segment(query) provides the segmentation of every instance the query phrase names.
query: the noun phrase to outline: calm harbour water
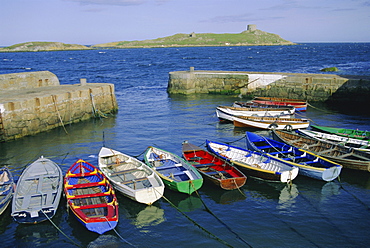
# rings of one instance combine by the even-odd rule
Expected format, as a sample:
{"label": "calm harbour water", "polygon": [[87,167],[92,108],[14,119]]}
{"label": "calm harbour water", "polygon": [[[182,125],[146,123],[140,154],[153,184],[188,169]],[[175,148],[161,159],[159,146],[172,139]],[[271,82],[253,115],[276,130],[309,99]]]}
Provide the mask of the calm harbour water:
{"label": "calm harbour water", "polygon": [[[231,105],[234,100],[244,100],[233,96],[203,95],[168,95],[166,91],[169,71],[188,70],[192,65],[197,70],[257,71],[266,72],[320,73],[321,68],[336,66],[340,71],[336,74],[347,75],[369,75],[370,65],[370,43],[353,43],[319,44],[312,43],[295,46],[253,47],[169,48],[47,52],[27,53],[0,53],[0,74],[47,70],[56,74],[62,84],[77,84],[80,78],[86,78],[88,82],[114,83],[119,109],[118,114],[112,117],[88,121],[66,126],[67,133],[61,128],[11,142],[0,144],[0,164],[8,166],[17,180],[22,169],[42,155],[58,163],[65,172],[79,157],[97,165],[97,154],[103,144],[109,147],[140,158],[147,146],[156,146],[181,155],[181,143],[185,140],[203,146],[206,139],[223,142],[232,142],[236,145],[245,146],[245,129],[234,128],[232,124],[220,124],[215,115],[215,106],[220,105]],[[221,241],[198,227],[163,198],[150,207],[131,201],[118,193],[120,220],[115,230],[100,236],[85,229],[66,208],[66,203],[63,198],[57,213],[52,220],[69,238],[67,238],[49,222],[32,225],[22,225],[14,222],[10,215],[10,207],[0,217],[0,233],[1,247],[189,247],[226,247],[226,243],[234,247],[367,247],[370,242],[370,173],[357,171],[343,170],[339,181],[327,183],[303,177],[297,177],[291,186],[248,178],[246,185],[240,190],[224,191],[206,183],[199,191],[202,201],[195,194],[188,196],[165,190],[165,197],[186,215],[225,243]],[[364,107],[354,112],[334,106],[314,103],[304,115],[316,124],[370,130],[370,112]],[[217,216],[219,220],[207,211],[202,202]],[[259,131],[262,135],[268,132]]]}

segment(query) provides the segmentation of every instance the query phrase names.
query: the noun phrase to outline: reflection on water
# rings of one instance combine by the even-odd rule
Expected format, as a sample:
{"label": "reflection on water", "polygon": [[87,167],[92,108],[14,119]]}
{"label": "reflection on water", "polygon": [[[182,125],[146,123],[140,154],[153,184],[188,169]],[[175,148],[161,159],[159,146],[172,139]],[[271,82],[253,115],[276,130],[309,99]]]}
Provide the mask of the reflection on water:
{"label": "reflection on water", "polygon": [[111,235],[100,235],[98,238],[88,244],[87,248],[116,248],[123,247],[124,245],[123,241],[121,241],[118,237]]}
{"label": "reflection on water", "polygon": [[210,185],[210,183],[208,184],[204,184],[201,189],[202,193],[207,195],[210,198],[217,203],[222,204],[231,204],[235,202],[242,201],[246,199],[246,195],[244,193],[242,188],[238,190],[239,189],[231,190],[232,191],[227,190],[223,190],[220,188],[215,186],[214,184]]}
{"label": "reflection on water", "polygon": [[136,218],[132,219],[132,224],[136,226],[137,228],[141,228],[150,226],[154,226],[164,222],[164,210],[157,207],[153,205],[151,205],[140,211],[136,216]]}
{"label": "reflection on water", "polygon": [[40,246],[40,244],[46,245],[47,244],[51,245],[59,239],[59,233],[57,229],[53,228],[49,222],[38,223],[36,229],[35,226],[37,225],[26,224],[18,224],[15,233],[15,237],[17,240],[18,247],[31,247]]}
{"label": "reflection on water", "polygon": [[279,209],[290,209],[295,203],[295,199],[299,194],[299,192],[296,185],[294,184],[290,184],[292,185],[287,185],[281,190],[278,203],[279,205],[276,207]]}
{"label": "reflection on water", "polygon": [[181,194],[177,192],[173,192],[169,190],[165,191],[165,197],[174,205],[183,212],[190,212],[203,207],[203,204],[201,200],[195,193],[191,195],[183,194]]}

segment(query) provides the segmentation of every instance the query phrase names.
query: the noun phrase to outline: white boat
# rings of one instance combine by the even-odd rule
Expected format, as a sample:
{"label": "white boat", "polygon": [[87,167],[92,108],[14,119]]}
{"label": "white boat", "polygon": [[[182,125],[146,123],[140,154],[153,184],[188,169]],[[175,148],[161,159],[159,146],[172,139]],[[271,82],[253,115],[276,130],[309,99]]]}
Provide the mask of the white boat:
{"label": "white boat", "polygon": [[325,133],[312,130],[304,129],[298,129],[297,131],[301,134],[305,135],[312,138],[315,138],[322,141],[332,142],[337,145],[341,145],[345,147],[366,152],[370,153],[370,142],[366,140],[362,140],[353,138],[346,137],[333,134]]}
{"label": "white boat", "polygon": [[285,108],[268,108],[248,107],[250,108],[244,107],[235,107],[223,106],[219,106],[217,107],[216,108],[216,113],[217,117],[221,120],[233,121],[233,117],[236,116],[261,116],[274,117],[272,116],[286,117],[291,115],[295,113],[294,108],[293,109]]}
{"label": "white boat", "polygon": [[137,202],[150,205],[162,197],[164,192],[164,184],[161,178],[149,167],[143,162],[133,157],[118,151],[106,147],[102,147],[98,156],[98,164],[99,168],[112,184],[116,190],[120,192],[127,197]]}
{"label": "white boat", "polygon": [[59,166],[54,162],[46,158],[41,157],[24,169],[17,183],[12,203],[12,211],[11,215],[14,219],[16,221],[20,223],[38,223],[52,218],[56,213],[60,200],[63,188],[63,175]]}
{"label": "white boat", "polygon": [[258,152],[252,151],[238,147],[227,144],[206,140],[206,145],[208,150],[213,153],[222,158],[229,161],[242,171],[247,175],[269,181],[281,182],[286,183],[291,181],[297,177],[299,170],[300,169],[275,158],[271,158],[264,154]]}
{"label": "white boat", "polygon": [[248,127],[264,129],[268,129],[285,130],[289,131],[297,129],[302,129],[307,128],[310,124],[308,119],[294,118],[267,117],[240,116],[234,116],[233,119],[233,123],[235,127]]}

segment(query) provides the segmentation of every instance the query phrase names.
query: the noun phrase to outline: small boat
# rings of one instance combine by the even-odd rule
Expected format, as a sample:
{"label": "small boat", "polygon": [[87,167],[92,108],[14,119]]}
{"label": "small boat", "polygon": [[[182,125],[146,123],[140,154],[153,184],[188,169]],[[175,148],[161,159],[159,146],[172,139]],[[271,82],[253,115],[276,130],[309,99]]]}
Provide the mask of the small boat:
{"label": "small boat", "polygon": [[370,142],[370,131],[365,130],[350,129],[340,128],[321,126],[315,125],[311,125],[311,127],[312,129],[320,131],[337,135],[350,138],[368,141]]}
{"label": "small boat", "polygon": [[14,193],[15,187],[15,183],[12,175],[10,171],[7,167],[2,167],[0,170],[0,215],[5,211],[12,199]]}
{"label": "small boat", "polygon": [[250,108],[263,108],[280,109],[286,109],[290,110],[293,113],[295,113],[295,108],[292,106],[287,106],[281,105],[283,106],[277,105],[272,105],[262,104],[251,102],[244,102],[234,101],[233,105],[232,105],[233,107]]}
{"label": "small boat", "polygon": [[327,133],[312,130],[304,129],[298,129],[297,132],[302,135],[317,139],[323,141],[331,142],[335,144],[345,146],[343,147],[351,148],[362,151],[366,152],[370,152],[370,141],[352,138],[340,136],[338,135]]}
{"label": "small boat", "polygon": [[56,213],[60,200],[63,188],[63,175],[60,167],[54,162],[44,157],[40,157],[24,169],[17,183],[12,203],[12,211],[11,216],[19,223],[31,223],[35,224],[52,218]]}
{"label": "small boat", "polygon": [[241,187],[246,183],[247,177],[239,170],[235,167],[231,165],[231,163],[218,157],[215,155],[193,144],[189,143],[186,140],[182,145],[182,153],[184,158],[197,169],[200,174],[206,179],[225,190],[230,190],[237,189]]}
{"label": "small boat", "polygon": [[299,174],[316,179],[326,181],[331,181],[337,178],[340,174],[342,167],[341,165],[330,160],[303,149],[300,149],[279,141],[250,132],[246,132],[246,144],[248,149],[261,152],[267,154],[268,156],[276,158],[280,160],[288,163],[299,168]]}
{"label": "small boat", "polygon": [[150,146],[144,153],[144,159],[145,163],[155,171],[162,179],[166,186],[170,189],[181,193],[185,193],[190,195],[201,187],[203,183],[203,178],[195,168],[186,161],[180,157],[175,154],[165,150],[158,148]]}
{"label": "small boat", "polygon": [[288,118],[272,117],[268,117],[238,116],[234,116],[233,119],[233,123],[235,127],[247,127],[251,128],[270,129],[287,130],[289,131],[297,129],[301,129],[309,127],[310,123],[309,120],[305,119],[297,118]]}
{"label": "small boat", "polygon": [[297,177],[299,169],[277,159],[268,157],[268,156],[263,154],[238,147],[222,143],[206,140],[206,145],[208,150],[221,158],[229,161],[236,166],[241,170],[247,175],[260,179],[268,181],[281,182],[286,183],[291,181]]}
{"label": "small boat", "polygon": [[116,227],[118,220],[118,204],[114,190],[108,180],[101,171],[91,164],[79,158],[67,171],[64,181],[64,191],[67,201],[69,207],[79,222],[83,225],[90,231],[102,234]]}
{"label": "small boat", "polygon": [[99,153],[99,168],[110,181],[116,190],[120,192],[127,197],[137,202],[150,205],[162,197],[164,192],[164,184],[161,178],[148,166],[143,162],[131,156],[109,148],[102,147]]}
{"label": "small boat", "polygon": [[365,152],[345,147],[328,142],[322,141],[305,136],[301,136],[294,132],[285,132],[277,130],[275,131],[273,130],[274,139],[284,142],[293,146],[302,148],[310,151],[321,156],[340,164],[345,168],[358,170],[369,171],[370,173],[370,154]]}
{"label": "small boat", "polygon": [[216,113],[217,117],[221,120],[231,121],[232,123],[234,115],[235,116],[261,116],[274,117],[272,116],[286,117],[291,115],[294,114],[294,108],[293,111],[287,108],[283,108],[279,109],[275,108],[255,108],[237,107],[219,106],[217,107],[216,108]]}
{"label": "small boat", "polygon": [[278,97],[256,97],[251,101],[254,103],[269,105],[288,106],[294,106],[294,107],[296,110],[297,111],[303,112],[307,110],[307,105],[308,105],[307,101],[298,99],[276,98]]}

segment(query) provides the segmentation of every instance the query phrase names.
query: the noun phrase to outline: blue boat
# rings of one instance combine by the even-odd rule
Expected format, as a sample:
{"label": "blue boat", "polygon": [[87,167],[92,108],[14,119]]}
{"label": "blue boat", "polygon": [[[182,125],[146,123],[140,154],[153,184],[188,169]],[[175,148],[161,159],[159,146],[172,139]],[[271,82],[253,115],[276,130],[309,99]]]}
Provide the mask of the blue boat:
{"label": "blue boat", "polygon": [[4,212],[11,201],[12,198],[14,193],[15,185],[14,180],[11,173],[7,167],[4,167],[0,169],[0,215]]}
{"label": "blue boat", "polygon": [[340,174],[342,167],[341,165],[337,163],[325,158],[303,149],[297,148],[285,143],[247,131],[246,134],[246,144],[248,149],[261,152],[273,158],[275,158],[290,164],[299,168],[299,174],[316,179],[326,181],[331,181],[337,178]]}

